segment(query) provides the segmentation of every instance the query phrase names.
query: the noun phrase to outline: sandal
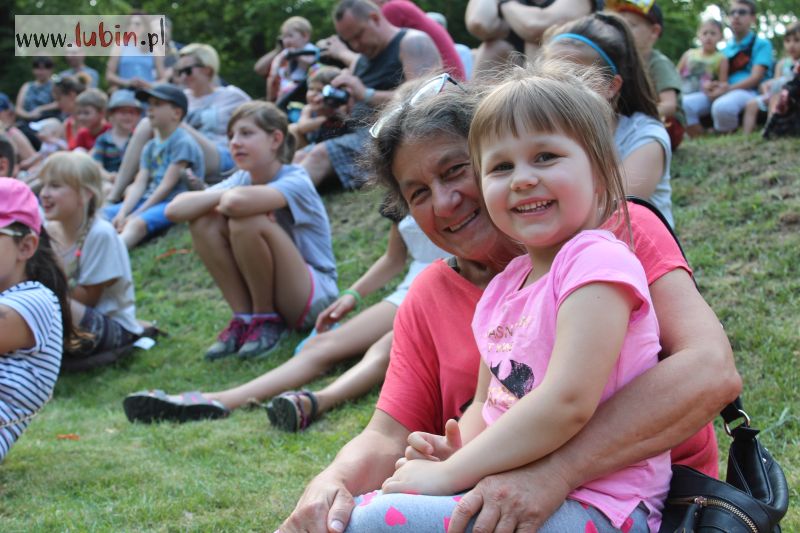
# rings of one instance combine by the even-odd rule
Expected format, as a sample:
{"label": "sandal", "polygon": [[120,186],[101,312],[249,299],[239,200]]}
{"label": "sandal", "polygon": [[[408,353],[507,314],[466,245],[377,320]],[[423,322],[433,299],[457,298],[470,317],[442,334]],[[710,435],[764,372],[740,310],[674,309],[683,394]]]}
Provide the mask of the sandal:
{"label": "sandal", "polygon": [[152,390],[139,392],[129,395],[123,402],[123,407],[129,422],[149,423],[163,421],[169,421],[181,423],[189,421],[223,418],[230,414],[230,410],[216,400],[209,400],[197,391],[183,393],[177,398],[168,396],[163,390]]}
{"label": "sandal", "polygon": [[[272,399],[266,407],[268,417],[271,424],[275,427],[288,432],[296,432],[304,430],[316,419],[318,411],[318,403],[314,394],[308,390],[302,390],[300,391],[288,391]],[[306,396],[310,401],[311,405],[311,409],[308,414],[303,407],[302,396]]]}

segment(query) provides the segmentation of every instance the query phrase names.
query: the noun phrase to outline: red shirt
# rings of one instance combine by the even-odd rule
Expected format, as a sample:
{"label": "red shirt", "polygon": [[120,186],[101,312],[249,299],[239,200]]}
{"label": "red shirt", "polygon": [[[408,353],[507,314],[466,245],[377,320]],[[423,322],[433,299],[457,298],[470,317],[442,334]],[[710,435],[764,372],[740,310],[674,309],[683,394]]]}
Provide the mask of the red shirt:
{"label": "red shirt", "polygon": [[83,127],[78,130],[75,136],[70,139],[68,145],[69,151],[79,147],[83,148],[88,151],[92,149],[98,137],[103,133],[111,128],[111,124],[104,121],[100,130],[94,136],[87,127]]}
{"label": "red shirt", "polygon": [[447,30],[426,15],[419,7],[409,0],[391,0],[381,6],[381,11],[386,19],[395,26],[403,28],[409,28],[421,31],[429,35],[434,42],[441,56],[444,68],[456,79],[460,81],[465,80],[465,73],[463,65],[452,38]]}
{"label": "red shirt", "polygon": [[[445,422],[451,418],[460,418],[474,396],[480,357],[471,329],[472,316],[482,291],[459,275],[443,261],[436,261],[415,279],[394,321],[394,336],[389,367],[377,406],[409,430],[443,434]],[[633,232],[635,252],[644,268],[649,285],[667,273],[678,268],[691,272],[676,243],[664,225],[646,208],[628,203]],[[672,463],[685,464],[714,477],[718,475],[718,451],[713,426],[710,422],[696,434],[671,451]],[[615,232],[620,240],[627,241],[624,226]]]}

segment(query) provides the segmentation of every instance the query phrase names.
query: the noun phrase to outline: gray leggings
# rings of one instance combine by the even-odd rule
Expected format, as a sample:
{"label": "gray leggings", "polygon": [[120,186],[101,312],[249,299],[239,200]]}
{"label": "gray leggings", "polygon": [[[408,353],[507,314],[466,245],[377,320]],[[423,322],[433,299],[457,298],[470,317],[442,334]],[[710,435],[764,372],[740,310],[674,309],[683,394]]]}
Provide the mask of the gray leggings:
{"label": "gray leggings", "polygon": [[[355,498],[356,505],[352,513],[346,533],[401,533],[405,532],[418,533],[443,533],[447,531],[451,514],[461,496],[433,496],[402,494],[383,494],[378,490]],[[539,533],[589,532],[602,533],[649,533],[647,521],[648,512],[643,505],[639,505],[619,529],[615,528],[601,512],[594,508],[573,500],[566,500],[539,530]],[[472,520],[467,529],[468,533],[472,531]]]}

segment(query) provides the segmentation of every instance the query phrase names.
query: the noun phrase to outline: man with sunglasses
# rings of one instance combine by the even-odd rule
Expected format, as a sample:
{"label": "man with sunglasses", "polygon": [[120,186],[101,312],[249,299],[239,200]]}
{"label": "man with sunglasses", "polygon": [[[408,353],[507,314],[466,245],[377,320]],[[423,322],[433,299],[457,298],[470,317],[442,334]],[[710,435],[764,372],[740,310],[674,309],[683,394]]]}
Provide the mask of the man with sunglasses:
{"label": "man with sunglasses", "polygon": [[345,60],[349,66],[331,82],[332,86],[348,93],[352,107],[349,120],[353,125],[353,132],[315,145],[303,160],[302,165],[308,172],[316,186],[335,174],[345,189],[359,188],[364,179],[357,163],[368,137],[369,121],[376,107],[390,100],[396,87],[406,81],[442,68],[441,57],[432,39],[425,33],[411,29],[400,29],[389,22],[376,4],[369,0],[341,0],[333,11],[334,24],[338,35],[318,42],[323,54]]}
{"label": "man with sunglasses", "polygon": [[730,27],[733,33],[732,39],[727,42],[723,52],[730,64],[728,83],[712,83],[705,93],[696,93],[683,100],[688,126],[699,123],[700,117],[711,113],[715,130],[722,133],[733,132],[739,125],[739,116],[749,100],[757,96],[757,90],[761,81],[770,77],[773,64],[773,50],[770,41],[757,36],[752,27],[757,19],[755,2],[751,0],[735,0],[728,12]]}

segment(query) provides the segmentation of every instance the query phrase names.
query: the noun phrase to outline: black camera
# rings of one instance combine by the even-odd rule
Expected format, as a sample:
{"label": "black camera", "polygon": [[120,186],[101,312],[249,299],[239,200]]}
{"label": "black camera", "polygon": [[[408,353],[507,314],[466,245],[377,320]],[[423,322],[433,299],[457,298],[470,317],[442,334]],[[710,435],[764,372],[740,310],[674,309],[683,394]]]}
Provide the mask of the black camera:
{"label": "black camera", "polygon": [[313,62],[319,61],[320,53],[317,49],[298,49],[291,51],[287,52],[286,59],[290,61],[302,56],[313,56]]}
{"label": "black camera", "polygon": [[323,87],[322,92],[323,100],[326,105],[333,108],[346,104],[349,100],[350,96],[349,92],[343,89],[334,87],[329,84]]}

